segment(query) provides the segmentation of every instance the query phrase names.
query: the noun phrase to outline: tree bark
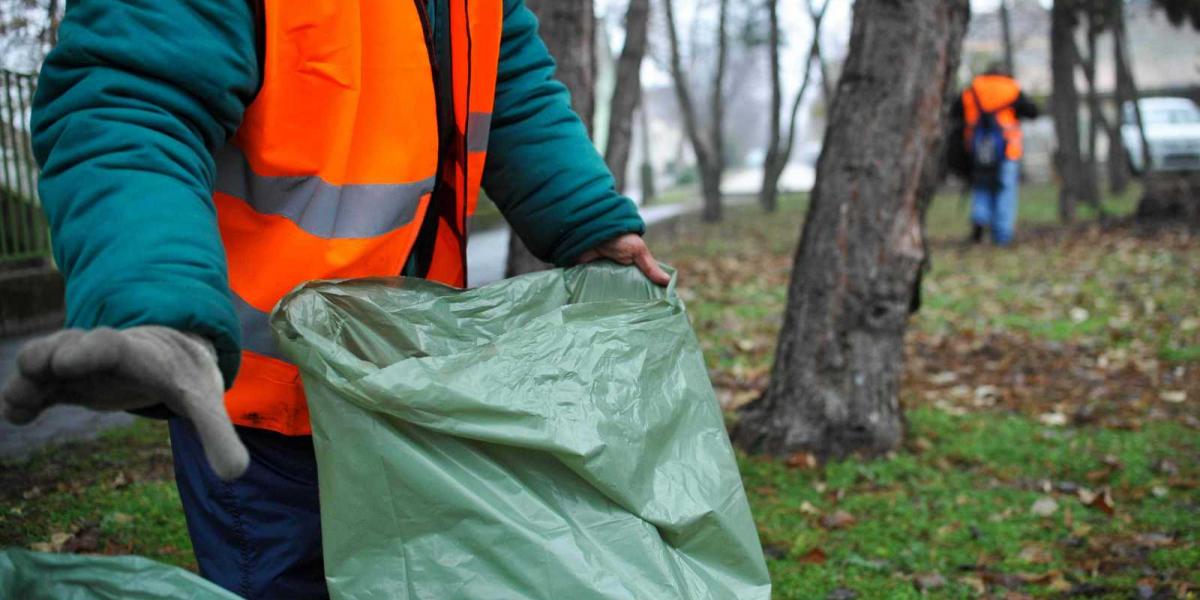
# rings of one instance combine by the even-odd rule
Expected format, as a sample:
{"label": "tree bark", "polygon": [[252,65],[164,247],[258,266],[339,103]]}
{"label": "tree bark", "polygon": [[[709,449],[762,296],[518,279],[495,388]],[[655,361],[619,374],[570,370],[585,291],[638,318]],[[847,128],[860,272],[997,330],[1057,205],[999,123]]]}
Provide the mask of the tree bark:
{"label": "tree bark", "polygon": [[[539,19],[539,33],[557,64],[555,77],[567,87],[570,93],[572,107],[584,123],[590,136],[594,111],[594,86],[596,66],[595,47],[595,18],[592,0],[526,0],[526,4]],[[505,277],[511,277],[531,272],[543,270],[551,266],[534,256],[514,232],[510,237]]]}
{"label": "tree bark", "polygon": [[[782,93],[778,7],[778,0],[767,0],[768,24],[768,49],[770,65],[771,87],[771,98],[769,120],[769,135],[763,165],[763,178],[760,188],[759,201],[764,210],[770,212],[775,210],[777,205],[778,179],[782,171],[780,158],[782,134],[780,130],[782,123]],[[812,61],[810,56],[805,69],[805,86]]]}
{"label": "tree bark", "polygon": [[713,160],[708,166],[708,175],[701,178],[704,182],[704,220],[710,222],[719,221],[722,217],[722,207],[721,184],[725,163],[724,132],[724,88],[727,68],[728,46],[727,24],[729,0],[720,0],[717,34],[718,40],[718,55],[715,75],[710,96],[710,109],[711,121],[709,129]]}
{"label": "tree bark", "polygon": [[616,189],[620,192],[625,189],[632,136],[632,125],[634,112],[640,101],[641,92],[640,69],[646,47],[649,16],[649,0],[630,0],[625,18],[625,42],[616,67],[616,78],[612,101],[605,153],[605,160],[615,179]]}
{"label": "tree bark", "polygon": [[1070,223],[1074,221],[1078,201],[1094,197],[1095,181],[1094,172],[1089,175],[1086,171],[1081,154],[1079,124],[1079,96],[1075,84],[1075,46],[1074,33],[1077,21],[1077,17],[1073,3],[1068,0],[1055,0],[1051,12],[1051,62],[1053,89],[1051,100],[1051,110],[1054,121],[1057,143],[1055,161],[1061,180],[1059,195],[1059,217],[1061,222]]}
{"label": "tree bark", "polygon": [[640,170],[640,181],[642,201],[643,206],[648,205],[656,195],[656,188],[654,180],[654,171],[651,159],[650,128],[648,114],[648,108],[643,101],[639,110],[641,125],[642,162]]}
{"label": "tree bark", "polygon": [[829,0],[824,0],[820,9],[814,9],[810,2],[809,9],[813,27],[813,36],[805,63],[802,83],[791,105],[786,135],[781,129],[782,94],[778,10],[778,0],[768,0],[770,69],[772,74],[772,93],[769,138],[763,169],[763,179],[760,188],[759,202],[765,211],[772,212],[777,208],[778,196],[778,182],[790,158],[795,139],[798,111],[810,82],[813,63],[819,55],[819,38],[821,23],[828,6]]}
{"label": "tree bark", "polygon": [[547,46],[557,65],[555,77],[565,85],[570,92],[572,107],[583,121],[591,135],[595,104],[594,86],[596,71],[595,39],[596,31],[593,0],[526,0],[525,4],[535,13],[539,20],[539,35]]}
{"label": "tree bark", "polygon": [[1126,189],[1132,176],[1130,162],[1127,155],[1121,130],[1126,102],[1136,102],[1136,93],[1128,87],[1128,83],[1122,75],[1123,62],[1124,58],[1123,37],[1120,32],[1124,18],[1123,2],[1114,9],[1114,20],[1112,24],[1113,58],[1116,74],[1115,98],[1116,118],[1109,123],[1108,132],[1109,145],[1108,168],[1110,190],[1114,193],[1121,193]]}
{"label": "tree bark", "polygon": [[[1134,100],[1134,96],[1126,87],[1120,76],[1120,67],[1116,66],[1117,73],[1115,91],[1116,118],[1108,122],[1106,132],[1109,143],[1107,165],[1110,192],[1117,194],[1122,193],[1127,189],[1131,176],[1130,165],[1125,151],[1121,129],[1122,118],[1125,102]],[[1122,37],[1118,32],[1119,22],[1123,20],[1123,2],[1114,9],[1116,21],[1112,23],[1113,51],[1114,65],[1119,65],[1123,54]]]}
{"label": "tree bark", "polygon": [[1005,66],[1010,76],[1016,77],[1011,30],[1011,24],[1010,13],[1008,5],[1008,0],[1001,0],[999,9],[1002,33],[1002,37]]}
{"label": "tree bark", "polygon": [[61,17],[60,4],[58,0],[49,0],[47,4],[47,24],[44,36],[47,45],[52,49],[57,45],[58,31]]}
{"label": "tree bark", "polygon": [[715,75],[710,97],[710,122],[707,128],[702,128],[695,110],[687,77],[683,67],[672,0],[665,0],[665,9],[670,49],[670,68],[674,87],[687,134],[693,148],[701,181],[703,204],[702,219],[708,222],[720,221],[722,215],[721,196],[721,179],[724,168],[723,145],[723,96],[727,49],[727,34],[728,0],[720,0],[717,34],[718,55]]}
{"label": "tree bark", "polygon": [[743,410],[732,437],[746,450],[781,455],[803,450],[825,457],[839,457],[854,453],[873,455],[897,448],[903,429],[898,393],[903,357],[903,339],[917,277],[925,258],[923,215],[937,183],[946,117],[969,13],[969,0],[860,0],[856,1],[849,50],[830,113],[812,201],[795,260],[784,321],[770,383],[763,397]]}
{"label": "tree bark", "polygon": [[1103,112],[1096,87],[1097,43],[1100,28],[1096,21],[1096,12],[1089,12],[1087,38],[1088,56],[1084,59],[1073,39],[1072,48],[1075,62],[1081,67],[1087,84],[1088,126],[1088,150],[1084,168],[1092,182],[1091,188],[1085,198],[1095,209],[1100,220],[1105,221],[1107,217],[1099,197],[1099,187],[1097,182],[1099,158],[1097,152],[1099,133],[1102,129],[1109,133],[1108,121]]}
{"label": "tree bark", "polygon": [[1114,36],[1114,48],[1118,95],[1124,98],[1121,105],[1123,110],[1123,101],[1128,100],[1133,103],[1135,122],[1138,131],[1139,143],[1142,151],[1143,161],[1143,173],[1148,175],[1153,169],[1150,159],[1150,152],[1139,102],[1140,94],[1130,67],[1124,12],[1121,10],[1116,13],[1113,30]]}

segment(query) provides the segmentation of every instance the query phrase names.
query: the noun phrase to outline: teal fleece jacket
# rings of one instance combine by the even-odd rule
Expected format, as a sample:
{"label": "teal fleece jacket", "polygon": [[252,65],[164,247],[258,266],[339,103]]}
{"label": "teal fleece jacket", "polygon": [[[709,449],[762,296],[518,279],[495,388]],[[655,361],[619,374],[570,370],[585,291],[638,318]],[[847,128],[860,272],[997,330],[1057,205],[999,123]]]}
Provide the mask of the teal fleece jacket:
{"label": "teal fleece jacket", "polygon": [[[60,27],[59,42],[42,67],[32,113],[33,147],[41,169],[39,192],[51,226],[54,255],[66,279],[67,326],[84,328],[164,325],[204,335],[214,342],[227,387],[233,383],[240,357],[240,330],[231,302],[224,256],[211,195],[215,176],[214,153],[235,132],[261,81],[255,22],[255,0],[77,0],[70,3]],[[504,0],[504,18],[495,104],[483,185],[520,237],[537,256],[560,265],[570,264],[588,249],[619,234],[644,231],[634,203],[615,192],[613,179],[570,106],[567,89],[553,78],[554,62],[537,33],[537,20],[522,0]]]}

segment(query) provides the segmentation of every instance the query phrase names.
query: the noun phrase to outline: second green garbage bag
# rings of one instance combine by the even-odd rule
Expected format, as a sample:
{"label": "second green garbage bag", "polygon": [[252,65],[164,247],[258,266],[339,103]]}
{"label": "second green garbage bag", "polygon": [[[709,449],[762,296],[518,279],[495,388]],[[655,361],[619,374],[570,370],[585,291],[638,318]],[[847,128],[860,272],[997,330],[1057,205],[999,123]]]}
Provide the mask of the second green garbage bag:
{"label": "second green garbage bag", "polygon": [[318,464],[326,574],[333,598],[545,600],[625,599],[754,600],[771,597],[767,570],[735,460],[697,342],[673,286],[657,288],[632,267],[603,264],[540,272],[465,292],[423,280],[401,278],[309,283],[284,298],[271,321],[283,351],[300,366],[310,409]]}

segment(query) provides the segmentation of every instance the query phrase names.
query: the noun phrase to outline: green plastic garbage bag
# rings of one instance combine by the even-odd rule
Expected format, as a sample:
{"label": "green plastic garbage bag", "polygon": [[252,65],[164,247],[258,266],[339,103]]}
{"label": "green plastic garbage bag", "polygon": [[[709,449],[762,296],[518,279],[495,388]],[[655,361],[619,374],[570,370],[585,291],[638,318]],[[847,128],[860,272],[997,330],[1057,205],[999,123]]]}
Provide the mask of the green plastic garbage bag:
{"label": "green plastic garbage bag", "polygon": [[159,563],[137,556],[104,556],[46,553],[9,548],[0,550],[0,598],[16,600],[178,600],[238,600],[237,596],[184,569]]}
{"label": "green plastic garbage bag", "polygon": [[603,264],[540,272],[465,292],[414,278],[372,279],[308,283],[284,298],[271,321],[282,350],[300,367],[311,414],[318,469],[326,576],[334,598],[532,600],[639,599],[766,599],[771,595],[767,570],[733,454],[697,342],[673,286],[658,288],[632,267]]}

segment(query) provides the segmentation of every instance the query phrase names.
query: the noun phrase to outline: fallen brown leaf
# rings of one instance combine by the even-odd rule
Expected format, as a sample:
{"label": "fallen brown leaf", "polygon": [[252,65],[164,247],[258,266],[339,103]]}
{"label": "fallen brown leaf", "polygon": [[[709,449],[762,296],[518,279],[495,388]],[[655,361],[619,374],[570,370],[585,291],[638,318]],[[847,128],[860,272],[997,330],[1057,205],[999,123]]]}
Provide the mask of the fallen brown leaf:
{"label": "fallen brown leaf", "polygon": [[785,464],[790,468],[807,470],[816,468],[820,465],[815,455],[808,452],[797,452],[792,454],[785,460]]}
{"label": "fallen brown leaf", "polygon": [[837,510],[825,516],[820,521],[821,526],[827,529],[842,529],[853,525],[856,521],[855,517],[845,510]]}
{"label": "fallen brown leaf", "polygon": [[804,564],[825,564],[827,560],[827,555],[820,547],[814,547],[806,552],[797,559],[797,562]]}
{"label": "fallen brown leaf", "polygon": [[913,581],[915,586],[922,592],[940,588],[945,586],[947,582],[945,578],[938,572],[932,572],[930,573],[924,573],[915,575]]}

